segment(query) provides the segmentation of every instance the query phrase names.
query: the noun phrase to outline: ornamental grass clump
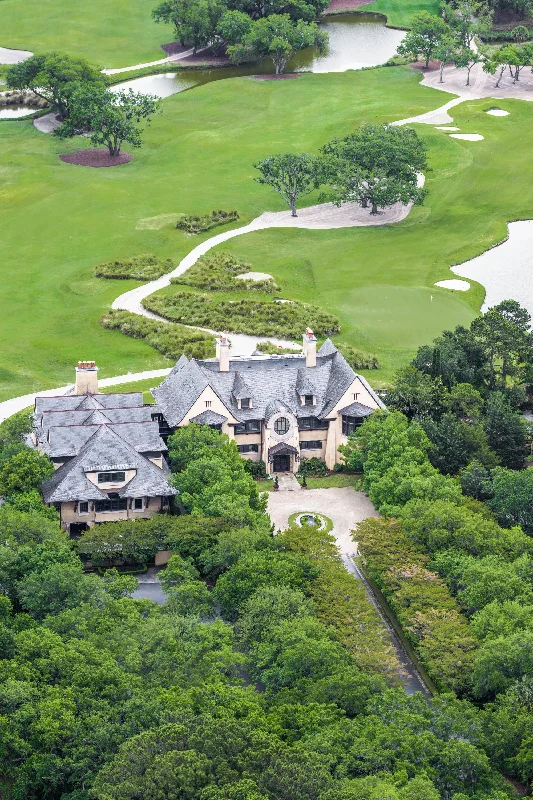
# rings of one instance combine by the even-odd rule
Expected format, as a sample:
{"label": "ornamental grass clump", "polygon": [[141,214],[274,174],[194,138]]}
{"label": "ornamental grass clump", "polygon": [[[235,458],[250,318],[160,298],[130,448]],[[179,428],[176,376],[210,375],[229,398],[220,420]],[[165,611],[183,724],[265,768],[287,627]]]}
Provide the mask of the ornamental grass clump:
{"label": "ornamental grass clump", "polygon": [[142,301],[145,308],[173,322],[250,335],[299,338],[302,331],[309,326],[319,335],[328,335],[336,333],[340,330],[339,320],[333,315],[316,307],[298,302],[283,304],[271,300],[265,301],[245,299],[235,300],[220,300],[204,294],[177,291],[173,294],[154,294]]}
{"label": "ornamental grass clump", "polygon": [[219,210],[215,210],[210,213],[202,216],[192,215],[184,215],[176,222],[176,228],[191,234],[199,234],[215,227],[233,222],[239,220],[239,213],[235,210],[229,211]]}
{"label": "ornamental grass clump", "polygon": [[126,279],[149,280],[155,279],[168,272],[173,269],[173,263],[171,259],[161,259],[154,254],[141,254],[125,260],[117,260],[96,265],[94,269],[94,273],[95,277],[111,279]]}
{"label": "ornamental grass clump", "polygon": [[215,357],[215,341],[213,336],[199,331],[195,331],[185,326],[148,319],[127,311],[119,310],[111,310],[100,320],[105,328],[117,330],[130,337],[144,340],[151,346],[170,359],[177,360],[183,353],[190,358],[204,358]]}
{"label": "ornamental grass clump", "polygon": [[172,278],[171,283],[191,286],[197,288],[213,291],[252,290],[261,291],[269,294],[281,290],[271,278],[259,280],[238,279],[237,276],[248,273],[251,269],[251,265],[241,261],[229,254],[220,252],[206,255],[199,258],[197,262],[182,275]]}

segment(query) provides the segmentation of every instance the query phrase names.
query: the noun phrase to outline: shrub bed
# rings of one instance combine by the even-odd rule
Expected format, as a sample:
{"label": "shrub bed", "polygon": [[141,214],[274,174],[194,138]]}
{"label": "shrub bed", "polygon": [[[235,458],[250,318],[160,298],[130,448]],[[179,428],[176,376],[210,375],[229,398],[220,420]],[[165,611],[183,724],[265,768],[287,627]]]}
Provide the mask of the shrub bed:
{"label": "shrub bed", "polygon": [[376,355],[367,353],[348,345],[343,344],[336,346],[346,360],[354,370],[363,369],[380,369],[380,365]]}
{"label": "shrub bed", "polygon": [[307,527],[293,527],[276,538],[287,549],[305,556],[319,568],[319,574],[310,584],[310,595],[315,605],[318,619],[333,629],[337,638],[348,651],[358,667],[380,673],[397,683],[399,670],[399,665],[386,631],[377,612],[368,601],[364,587],[343,566],[332,534]]}
{"label": "shrub bed", "polygon": [[235,210],[231,211],[215,210],[209,214],[201,216],[191,215],[184,215],[176,222],[176,228],[191,234],[199,234],[215,227],[239,220],[239,213]]}
{"label": "shrub bed", "polygon": [[279,288],[272,279],[260,280],[245,280],[239,279],[235,276],[251,271],[251,266],[238,260],[229,254],[225,253],[204,254],[200,259],[182,275],[171,279],[171,283],[176,284],[188,285],[196,288],[214,291],[243,290],[258,290],[268,293],[279,292]]}
{"label": "shrub bed", "polygon": [[155,279],[171,271],[174,265],[171,259],[160,259],[154,254],[142,254],[125,260],[117,260],[96,265],[94,269],[94,274],[96,277],[112,279],[129,279],[148,280]]}
{"label": "shrub bed", "polygon": [[356,536],[365,558],[369,573],[388,601],[409,640],[417,651],[428,673],[439,689],[464,694],[470,691],[472,684],[472,670],[478,646],[478,642],[446,585],[437,574],[427,569],[428,556],[416,549],[398,521],[390,519],[368,519],[358,525]]}
{"label": "shrub bed", "polygon": [[257,344],[256,348],[259,352],[272,355],[275,354],[301,354],[302,351],[301,348],[296,349],[292,348],[283,348],[274,344],[273,342],[267,341],[265,342],[261,342]]}
{"label": "shrub bed", "polygon": [[105,314],[101,321],[105,328],[118,330],[122,333],[133,338],[143,339],[150,345],[167,357],[174,360],[178,359],[182,354],[196,358],[207,358],[215,356],[215,344],[214,337],[206,333],[192,330],[182,325],[157,321],[145,318],[127,311],[119,310],[112,310]]}
{"label": "shrub bed", "polygon": [[308,325],[319,335],[329,335],[339,331],[341,325],[335,316],[316,307],[297,302],[282,304],[275,302],[264,302],[246,299],[231,301],[213,299],[207,295],[177,291],[171,295],[155,293],[142,301],[145,308],[171,321],[210,328],[260,336],[299,337]]}

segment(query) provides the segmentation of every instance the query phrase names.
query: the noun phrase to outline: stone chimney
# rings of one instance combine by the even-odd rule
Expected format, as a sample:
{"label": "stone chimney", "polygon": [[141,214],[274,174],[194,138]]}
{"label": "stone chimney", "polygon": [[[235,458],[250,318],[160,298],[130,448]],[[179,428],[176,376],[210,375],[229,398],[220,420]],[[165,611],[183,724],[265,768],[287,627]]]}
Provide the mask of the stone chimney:
{"label": "stone chimney", "polygon": [[312,330],[308,326],[303,337],[303,345],[302,349],[306,359],[306,367],[316,367],[316,338]]}
{"label": "stone chimney", "polygon": [[219,372],[229,372],[230,345],[228,339],[222,335],[216,339],[216,357],[219,362]]}
{"label": "stone chimney", "polygon": [[98,368],[94,361],[79,361],[76,370],[75,395],[98,394]]}

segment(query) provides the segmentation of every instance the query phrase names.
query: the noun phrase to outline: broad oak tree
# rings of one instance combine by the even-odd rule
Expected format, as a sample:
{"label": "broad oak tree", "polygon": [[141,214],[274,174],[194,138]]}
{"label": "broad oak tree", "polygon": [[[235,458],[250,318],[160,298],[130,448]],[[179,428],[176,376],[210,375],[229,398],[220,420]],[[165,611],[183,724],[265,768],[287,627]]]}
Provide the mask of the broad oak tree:
{"label": "broad oak tree", "polygon": [[239,44],[228,47],[228,54],[233,63],[241,63],[245,61],[263,58],[270,58],[273,62],[276,74],[282,74],[286,66],[296,53],[305,48],[315,46],[320,53],[325,51],[328,39],[327,34],[323,33],[315,22],[293,21],[288,14],[274,14],[254,22]]}
{"label": "broad oak tree", "polygon": [[333,140],[320,149],[325,158],[325,175],[332,188],[331,200],[339,205],[343,202],[360,202],[364,208],[371,206],[371,215],[377,214],[378,210],[398,202],[421,204],[426,192],[418,186],[418,176],[427,167],[425,147],[415,131],[409,128],[390,125],[377,125],[367,124],[345,138]]}
{"label": "broad oak tree", "polygon": [[261,172],[261,176],[254,179],[259,183],[271,186],[284,200],[290,208],[292,217],[297,217],[297,202],[300,197],[306,195],[319,188],[322,178],[322,163],[319,158],[306,154],[285,153],[271,156],[253,165]]}
{"label": "broad oak tree", "polygon": [[107,146],[110,156],[116,156],[120,154],[122,144],[126,142],[132,147],[140,147],[142,143],[140,123],[144,120],[149,121],[152,116],[161,110],[160,100],[154,96],[133,91],[132,89],[114,92],[110,90],[88,86],[78,90],[71,98],[71,112],[69,118],[55,131],[61,138],[68,138],[88,130],[91,135],[91,142],[95,145],[103,144]]}
{"label": "broad oak tree", "polygon": [[70,114],[71,98],[82,86],[101,87],[105,86],[104,76],[94,67],[82,58],[74,58],[62,53],[53,52],[41,55],[35,55],[9,68],[6,79],[9,89],[30,90],[50,104],[52,111],[66,120]]}

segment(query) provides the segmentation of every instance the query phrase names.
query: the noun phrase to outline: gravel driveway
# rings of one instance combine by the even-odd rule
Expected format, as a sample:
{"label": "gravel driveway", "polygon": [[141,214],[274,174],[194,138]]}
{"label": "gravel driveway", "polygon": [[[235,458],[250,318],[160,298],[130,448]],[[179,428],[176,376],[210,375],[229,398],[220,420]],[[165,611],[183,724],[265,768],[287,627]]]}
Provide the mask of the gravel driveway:
{"label": "gravel driveway", "polygon": [[295,492],[269,492],[268,505],[268,511],[276,529],[286,529],[289,516],[297,512],[311,512],[322,513],[331,519],[334,525],[332,532],[343,555],[352,555],[355,551],[355,547],[349,532],[354,529],[357,523],[369,517],[378,517],[378,513],[369,499],[364,493],[356,491],[351,487],[342,488],[312,489]]}

